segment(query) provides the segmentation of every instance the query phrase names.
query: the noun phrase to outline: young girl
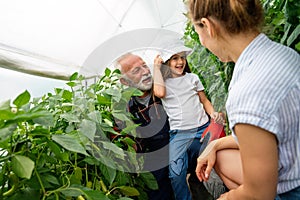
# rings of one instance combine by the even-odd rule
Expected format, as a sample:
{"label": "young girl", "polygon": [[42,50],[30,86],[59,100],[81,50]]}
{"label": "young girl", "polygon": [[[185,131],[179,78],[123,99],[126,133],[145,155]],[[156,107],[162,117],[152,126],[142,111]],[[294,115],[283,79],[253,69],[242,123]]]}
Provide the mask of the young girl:
{"label": "young girl", "polygon": [[214,111],[214,109],[211,103],[207,98],[204,92],[204,88],[197,75],[190,72],[186,57],[189,52],[181,41],[176,41],[161,55],[157,55],[154,61],[154,94],[162,99],[163,106],[169,118],[170,128],[170,158],[169,173],[176,200],[188,200],[192,198],[186,181],[187,173],[191,173],[192,176],[195,172],[195,171],[199,150],[201,145],[199,141],[204,130],[209,124],[209,116],[219,123],[223,123],[223,119],[219,113]]}

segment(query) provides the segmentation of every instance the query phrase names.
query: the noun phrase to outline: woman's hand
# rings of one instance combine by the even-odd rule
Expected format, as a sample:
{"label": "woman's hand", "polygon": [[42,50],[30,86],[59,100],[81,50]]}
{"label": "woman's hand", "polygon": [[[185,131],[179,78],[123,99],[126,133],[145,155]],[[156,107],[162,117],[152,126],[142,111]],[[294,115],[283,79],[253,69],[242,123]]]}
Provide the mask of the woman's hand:
{"label": "woman's hand", "polygon": [[227,199],[228,195],[228,192],[227,192],[223,194],[216,200],[227,200],[228,198]]}
{"label": "woman's hand", "polygon": [[196,174],[199,180],[202,181],[207,181],[209,178],[209,176],[214,165],[216,161],[216,151],[214,147],[215,147],[215,141],[213,141],[208,144],[208,145],[198,158],[197,161]]}

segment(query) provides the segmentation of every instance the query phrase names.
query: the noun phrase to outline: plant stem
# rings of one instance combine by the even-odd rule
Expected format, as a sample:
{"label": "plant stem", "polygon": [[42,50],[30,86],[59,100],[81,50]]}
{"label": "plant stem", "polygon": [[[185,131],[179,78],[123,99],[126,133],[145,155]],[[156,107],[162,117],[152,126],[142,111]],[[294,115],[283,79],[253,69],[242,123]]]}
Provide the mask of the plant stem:
{"label": "plant stem", "polygon": [[41,188],[43,192],[44,195],[45,193],[46,192],[40,177],[35,167],[35,173],[37,177],[40,184]]}

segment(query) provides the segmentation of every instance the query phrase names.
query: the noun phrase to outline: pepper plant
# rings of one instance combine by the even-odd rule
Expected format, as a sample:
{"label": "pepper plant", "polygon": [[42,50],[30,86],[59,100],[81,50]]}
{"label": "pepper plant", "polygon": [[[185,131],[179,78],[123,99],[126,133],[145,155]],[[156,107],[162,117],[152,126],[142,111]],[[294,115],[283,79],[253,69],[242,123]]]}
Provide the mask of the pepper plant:
{"label": "pepper plant", "polygon": [[[29,92],[25,91],[12,101],[8,100],[0,104],[0,146],[1,150],[0,167],[0,199],[20,199],[27,200],[43,199],[47,200],[56,199],[122,200],[139,199],[147,199],[146,189],[157,189],[157,183],[151,173],[133,173],[141,167],[143,161],[136,158],[134,137],[128,137],[129,133],[133,134],[136,126],[130,121],[130,116],[126,111],[126,104],[130,96],[141,94],[137,89],[127,88],[118,83],[118,70],[113,71],[106,69],[102,77],[88,84],[84,77],[74,73],[67,84],[71,89],[56,88],[54,93],[49,93],[39,98],[32,99]],[[124,121],[128,126],[121,131],[116,131],[115,126],[116,120]]]}

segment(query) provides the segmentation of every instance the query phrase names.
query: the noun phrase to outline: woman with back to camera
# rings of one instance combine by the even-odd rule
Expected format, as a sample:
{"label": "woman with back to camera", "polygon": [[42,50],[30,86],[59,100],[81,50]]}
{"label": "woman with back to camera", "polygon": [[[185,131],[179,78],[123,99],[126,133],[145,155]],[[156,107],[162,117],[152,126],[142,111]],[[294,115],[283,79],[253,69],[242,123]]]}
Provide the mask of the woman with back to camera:
{"label": "woman with back to camera", "polygon": [[300,55],[292,49],[272,41],[264,34],[260,30],[263,20],[263,10],[259,0],[189,0],[189,4],[191,19],[202,45],[207,48],[223,62],[234,61],[235,67],[230,85],[226,108],[230,127],[233,134],[229,136],[211,142],[199,157],[196,171],[198,178],[202,181],[207,181],[213,166],[230,191],[222,195],[218,199],[230,199],[237,200],[252,199],[271,200],[276,199],[289,200],[300,199],[300,65]]}

